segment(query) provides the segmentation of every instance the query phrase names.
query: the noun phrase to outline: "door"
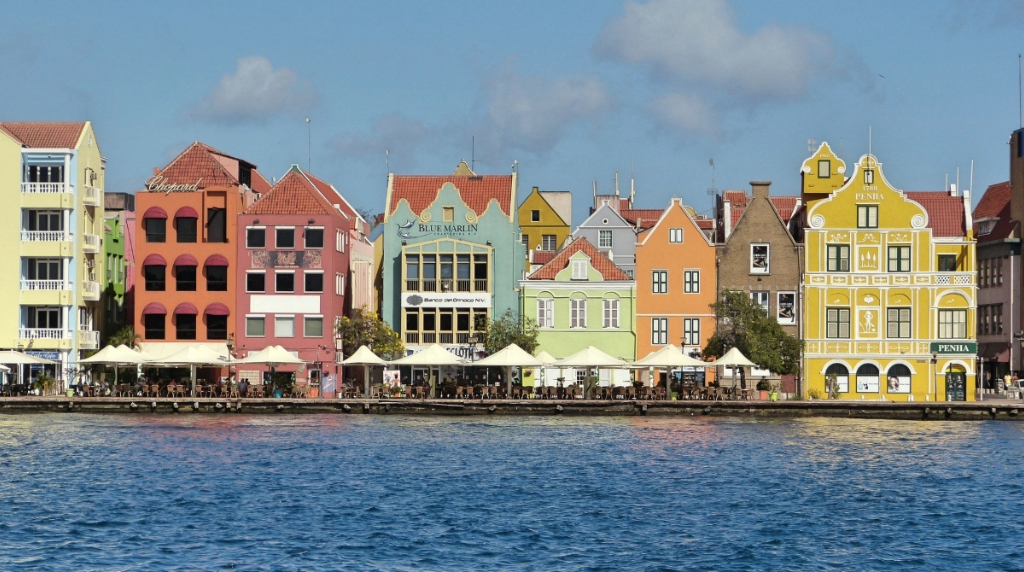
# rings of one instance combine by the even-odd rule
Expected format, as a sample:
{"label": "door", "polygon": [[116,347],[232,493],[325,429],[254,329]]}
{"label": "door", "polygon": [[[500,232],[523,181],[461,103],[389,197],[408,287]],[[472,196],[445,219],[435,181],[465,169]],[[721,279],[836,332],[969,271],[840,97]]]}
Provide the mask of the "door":
{"label": "door", "polygon": [[946,397],[948,401],[966,401],[966,374],[961,371],[948,371],[946,374]]}

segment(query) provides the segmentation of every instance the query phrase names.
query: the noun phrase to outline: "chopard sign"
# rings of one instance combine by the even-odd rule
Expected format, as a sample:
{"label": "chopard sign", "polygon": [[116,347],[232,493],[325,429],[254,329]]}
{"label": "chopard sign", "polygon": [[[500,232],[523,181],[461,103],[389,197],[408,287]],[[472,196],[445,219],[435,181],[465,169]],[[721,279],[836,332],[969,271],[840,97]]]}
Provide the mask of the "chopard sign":
{"label": "chopard sign", "polygon": [[154,192],[164,192],[168,194],[172,192],[193,192],[198,191],[202,178],[198,180],[193,184],[169,183],[165,177],[159,176],[155,176],[145,182],[147,190]]}

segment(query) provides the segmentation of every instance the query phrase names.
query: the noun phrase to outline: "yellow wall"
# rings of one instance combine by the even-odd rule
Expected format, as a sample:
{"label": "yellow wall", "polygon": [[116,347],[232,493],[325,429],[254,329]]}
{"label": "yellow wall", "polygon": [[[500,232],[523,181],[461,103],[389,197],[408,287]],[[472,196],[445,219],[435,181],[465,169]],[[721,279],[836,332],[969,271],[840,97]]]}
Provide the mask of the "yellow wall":
{"label": "yellow wall", "polygon": [[[556,250],[560,248],[571,232],[569,225],[565,222],[561,218],[539,192],[538,188],[534,187],[531,193],[519,207],[518,212],[519,223],[523,234],[528,236],[527,250],[533,250],[541,248],[543,235],[556,235]],[[541,219],[537,222],[532,221],[531,212],[538,209]]]}
{"label": "yellow wall", "polygon": [[20,319],[18,303],[10,303],[18,300],[20,289],[20,244],[21,212],[19,207],[21,198],[21,146],[0,130],[0,201],[5,207],[0,209],[0,267],[5,268],[4,277],[0,282],[0,297],[9,303],[0,304],[0,347],[12,348],[17,346],[16,339]]}

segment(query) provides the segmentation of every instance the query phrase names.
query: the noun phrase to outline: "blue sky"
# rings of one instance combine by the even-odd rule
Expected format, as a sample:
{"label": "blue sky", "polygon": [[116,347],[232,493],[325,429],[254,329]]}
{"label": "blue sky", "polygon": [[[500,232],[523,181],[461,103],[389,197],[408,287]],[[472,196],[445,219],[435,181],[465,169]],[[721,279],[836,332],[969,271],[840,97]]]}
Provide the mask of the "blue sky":
{"label": "blue sky", "polygon": [[971,159],[975,160],[975,201],[987,185],[1008,179],[1007,136],[1019,126],[1017,53],[1023,51],[1024,3],[1018,0],[906,2],[805,0],[780,3],[731,0],[444,2],[374,1],[299,5],[293,2],[111,2],[92,7],[87,2],[10,3],[0,19],[0,62],[6,79],[0,93],[0,120],[92,120],[108,164],[107,191],[131,191],[192,141],[199,140],[258,164],[267,177],[280,177],[291,163],[307,163],[307,117],[311,119],[312,172],[334,183],[357,207],[381,211],[386,187],[385,148],[393,173],[450,173],[461,158],[471,159],[471,138],[476,137],[476,172],[503,175],[519,162],[521,198],[532,187],[574,191],[574,223],[580,222],[590,201],[592,180],[607,193],[618,170],[626,190],[633,161],[639,207],[659,208],[678,195],[701,211],[710,208],[711,158],[715,158],[717,188],[747,188],[751,179],[772,179],[774,194],[797,194],[799,165],[808,154],[808,139],[827,141],[850,162],[868,151],[868,134],[890,182],[904,190],[938,190],[960,170],[961,188],[967,188]]}

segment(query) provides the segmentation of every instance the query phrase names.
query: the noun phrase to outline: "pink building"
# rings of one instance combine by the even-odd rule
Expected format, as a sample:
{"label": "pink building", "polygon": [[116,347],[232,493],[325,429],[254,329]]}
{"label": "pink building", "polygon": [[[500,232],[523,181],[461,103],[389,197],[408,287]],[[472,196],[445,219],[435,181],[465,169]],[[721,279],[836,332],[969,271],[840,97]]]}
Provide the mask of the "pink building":
{"label": "pink building", "polygon": [[[340,196],[330,185],[293,166],[274,187],[238,217],[237,303],[235,348],[237,357],[245,357],[270,345],[280,345],[308,362],[308,366],[277,368],[295,374],[296,383],[310,385],[314,395],[319,393],[324,380],[323,396],[331,396],[340,372],[335,353],[334,324],[344,314],[349,270],[349,254],[353,221],[339,204]],[[239,366],[238,380],[257,381],[268,368],[257,366]]]}

